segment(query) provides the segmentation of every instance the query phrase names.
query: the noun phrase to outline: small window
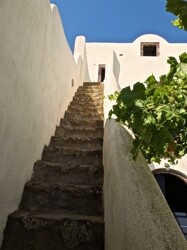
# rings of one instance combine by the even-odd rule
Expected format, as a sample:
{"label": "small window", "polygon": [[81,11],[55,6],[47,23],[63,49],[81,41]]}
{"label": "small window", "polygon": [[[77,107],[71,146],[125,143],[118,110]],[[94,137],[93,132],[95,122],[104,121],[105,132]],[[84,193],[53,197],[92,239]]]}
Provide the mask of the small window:
{"label": "small window", "polygon": [[158,56],[159,54],[159,43],[143,43],[145,42],[141,43],[141,56]]}
{"label": "small window", "polygon": [[103,82],[105,78],[105,65],[101,64],[100,66],[99,64],[98,75],[98,82]]}

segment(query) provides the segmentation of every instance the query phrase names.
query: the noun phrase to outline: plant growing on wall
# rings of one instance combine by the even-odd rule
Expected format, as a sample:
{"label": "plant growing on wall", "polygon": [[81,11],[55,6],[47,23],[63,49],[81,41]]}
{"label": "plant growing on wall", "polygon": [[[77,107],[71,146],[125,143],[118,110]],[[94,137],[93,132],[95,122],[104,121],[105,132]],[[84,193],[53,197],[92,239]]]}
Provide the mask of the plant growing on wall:
{"label": "plant growing on wall", "polygon": [[166,9],[167,11],[172,13],[178,17],[177,19],[172,22],[174,26],[177,26],[178,28],[187,30],[187,1],[185,0],[167,0]]}
{"label": "plant growing on wall", "polygon": [[124,124],[134,132],[134,138],[132,152],[133,158],[135,159],[139,150],[141,150],[148,163],[155,162],[160,163],[161,159],[166,158],[170,163],[175,164],[178,158],[184,156],[187,152],[187,54],[183,53],[179,58],[179,62],[173,57],[168,57],[168,62],[170,65],[170,71],[165,75],[160,76],[159,81],[152,74],[144,83],[138,82],[133,86],[133,89],[127,87],[109,96],[110,99],[116,101],[112,109],[109,113],[109,117],[115,115],[115,119],[116,121]]}

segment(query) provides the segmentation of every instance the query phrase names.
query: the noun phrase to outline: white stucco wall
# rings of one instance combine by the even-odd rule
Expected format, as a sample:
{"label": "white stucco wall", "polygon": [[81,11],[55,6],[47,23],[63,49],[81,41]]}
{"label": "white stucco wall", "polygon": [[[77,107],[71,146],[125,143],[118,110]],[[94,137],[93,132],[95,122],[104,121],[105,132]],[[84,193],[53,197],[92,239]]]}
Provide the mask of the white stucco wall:
{"label": "white stucco wall", "polygon": [[[167,73],[169,69],[169,65],[167,64],[167,60],[169,56],[173,56],[177,58],[182,53],[187,51],[187,43],[168,43],[166,40],[159,36],[150,34],[138,37],[133,43],[86,43],[87,56],[89,72],[90,77],[92,81],[98,81],[98,70],[99,64],[106,64],[106,76],[104,81],[105,87],[104,92],[106,97],[115,91],[127,86],[131,86],[135,83],[139,81],[143,81],[147,79],[147,77],[153,74],[158,78],[159,76]],[[140,56],[141,46],[142,41],[144,43],[151,42],[155,43],[159,43],[159,55],[154,57],[144,56]],[[171,169],[177,170],[187,177],[187,156],[179,160],[178,164],[174,166],[171,166]],[[108,113],[111,108],[113,104],[105,97],[105,104],[104,108],[105,112],[105,120],[108,116]],[[150,166],[151,170],[159,169],[164,168],[164,161],[159,164],[151,164]]]}
{"label": "white stucco wall", "polygon": [[107,120],[104,133],[104,165],[105,169],[104,186],[105,220],[105,250],[155,250],[178,249],[183,250],[187,249],[187,243],[179,228],[177,223],[172,214],[154,178],[141,153],[138,156],[136,161],[132,160],[130,151],[132,144],[132,138],[124,127],[114,122],[114,120]]}
{"label": "white stucco wall", "polygon": [[[10,0],[6,0],[0,1],[0,118],[0,157],[1,161],[0,168],[0,240],[9,213],[16,209],[20,200],[24,184],[30,177],[32,172],[33,164],[37,159],[40,159],[44,144],[48,144],[50,137],[55,132],[55,126],[59,123],[60,117],[62,117],[78,86],[82,84],[82,80],[88,80],[89,76],[83,69],[87,68],[84,63],[84,58],[79,57],[76,64],[66,40],[61,21],[57,8],[50,4],[48,0],[18,0],[14,1]],[[72,79],[74,79],[74,86],[72,86]]]}
{"label": "white stucco wall", "polygon": [[[187,43],[183,44],[179,43],[169,43],[161,37],[152,34],[140,36],[132,43],[87,43],[86,45],[88,57],[88,61],[89,73],[92,81],[96,81],[98,73],[98,64],[106,64],[107,75],[111,74],[113,67],[111,58],[114,51],[117,59],[119,63],[120,71],[118,82],[121,87],[122,88],[129,85],[132,85],[138,81],[142,81],[146,80],[149,75],[153,74],[157,77],[163,74],[166,74],[169,68],[167,62],[168,56],[174,56],[176,57],[187,50]],[[140,56],[140,48],[141,42],[158,42],[160,46],[159,51],[159,56],[154,57],[150,57]]]}

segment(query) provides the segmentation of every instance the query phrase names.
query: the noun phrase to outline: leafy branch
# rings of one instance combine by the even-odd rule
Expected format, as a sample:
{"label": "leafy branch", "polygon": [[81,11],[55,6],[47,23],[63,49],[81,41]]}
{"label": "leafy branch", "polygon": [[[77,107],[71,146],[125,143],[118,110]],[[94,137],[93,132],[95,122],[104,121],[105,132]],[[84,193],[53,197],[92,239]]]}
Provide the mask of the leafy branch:
{"label": "leafy branch", "polygon": [[140,148],[148,163],[152,162],[156,162],[160,163],[161,159],[166,158],[170,163],[175,164],[178,158],[180,158],[187,153],[187,54],[183,53],[179,58],[179,62],[173,57],[169,57],[168,60],[170,67],[168,74],[160,76],[159,81],[152,74],[144,83],[138,82],[132,88],[128,87],[124,88],[120,92],[116,92],[108,98],[117,102],[109,113],[109,117],[115,115],[115,120],[128,126],[133,132],[135,137],[132,150],[133,158],[135,159]]}
{"label": "leafy branch", "polygon": [[187,1],[183,0],[167,0],[166,9],[166,11],[170,12],[177,16],[177,19],[173,21],[172,20],[173,25],[178,27],[179,29],[183,29],[187,30]]}

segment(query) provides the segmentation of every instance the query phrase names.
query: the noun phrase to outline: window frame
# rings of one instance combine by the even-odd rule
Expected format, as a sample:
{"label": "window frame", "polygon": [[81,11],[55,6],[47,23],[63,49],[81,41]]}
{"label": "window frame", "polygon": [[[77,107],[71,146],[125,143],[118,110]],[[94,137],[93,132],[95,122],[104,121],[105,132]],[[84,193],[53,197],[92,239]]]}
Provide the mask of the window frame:
{"label": "window frame", "polygon": [[[158,42],[141,42],[140,47],[140,55],[146,57],[156,57],[160,55],[160,43]],[[156,55],[144,55],[144,47],[147,46],[156,46]]]}

